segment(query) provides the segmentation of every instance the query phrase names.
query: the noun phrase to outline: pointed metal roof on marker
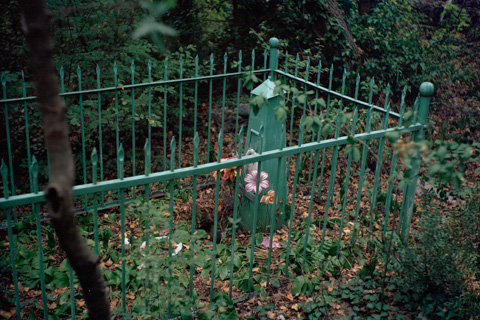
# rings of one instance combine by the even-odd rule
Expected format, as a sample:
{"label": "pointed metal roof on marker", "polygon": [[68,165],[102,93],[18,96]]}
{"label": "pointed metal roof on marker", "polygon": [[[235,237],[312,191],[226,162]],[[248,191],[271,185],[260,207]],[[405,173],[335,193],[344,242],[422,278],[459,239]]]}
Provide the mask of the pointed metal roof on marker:
{"label": "pointed metal roof on marker", "polygon": [[279,95],[278,92],[276,95],[274,92],[275,87],[276,87],[275,83],[268,78],[267,80],[266,80],[260,85],[254,89],[251,93],[257,95],[263,95],[264,98],[269,99]]}

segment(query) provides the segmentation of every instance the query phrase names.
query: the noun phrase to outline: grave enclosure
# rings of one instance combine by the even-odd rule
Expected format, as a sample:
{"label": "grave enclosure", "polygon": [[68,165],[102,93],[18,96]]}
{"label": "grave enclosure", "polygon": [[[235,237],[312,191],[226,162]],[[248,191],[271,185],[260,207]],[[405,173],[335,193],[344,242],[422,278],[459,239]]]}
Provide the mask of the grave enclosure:
{"label": "grave enclosure", "polygon": [[[396,174],[402,165],[389,138],[401,129],[404,141],[422,139],[433,87],[430,83],[421,84],[417,101],[407,108],[404,93],[400,104],[393,106],[389,101],[390,88],[384,88],[385,106],[373,105],[373,79],[362,93],[360,76],[351,80],[345,70],[336,82],[334,67],[322,67],[321,62],[300,61],[286,52],[280,52],[278,39],[271,38],[268,50],[250,55],[206,60],[195,59],[191,70],[183,69],[183,61],[164,63],[158,71],[148,62],[140,67],[132,62],[130,75],[119,73],[114,65],[112,80],[102,78],[100,66],[91,75],[97,76],[83,80],[81,70],[77,71],[75,83],[67,85],[63,70],[59,71],[62,95],[69,106],[70,133],[76,161],[76,185],[74,189],[79,223],[88,221],[85,234],[93,249],[106,262],[112,260],[113,266],[105,265],[107,281],[120,313],[130,314],[133,308],[128,297],[132,292],[143,292],[145,309],[154,314],[162,311],[151,301],[160,298],[148,289],[160,285],[151,279],[177,279],[189,297],[212,301],[223,285],[234,299],[258,290],[260,281],[271,285],[275,276],[288,279],[303,272],[305,268],[324,268],[311,255],[311,242],[318,244],[324,255],[339,258],[343,249],[354,244],[360,236],[380,239],[388,232],[395,232],[407,239],[413,212],[418,159],[412,159],[411,179],[400,186]],[[1,120],[5,129],[1,139],[2,159],[1,169],[3,197],[0,201],[0,220],[3,238],[8,238],[8,260],[3,274],[11,298],[15,300],[17,317],[31,309],[48,319],[48,305],[61,299],[50,282],[56,279],[49,269],[65,274],[58,284],[69,301],[64,314],[74,319],[81,309],[72,298],[80,296],[72,271],[66,263],[58,269],[64,258],[61,252],[49,260],[55,246],[42,189],[48,178],[48,160],[44,150],[35,97],[26,93],[27,83],[10,83],[2,76]],[[268,173],[269,185],[259,193],[249,192],[244,178],[255,169]],[[35,305],[19,284],[26,276],[40,293],[41,306]],[[198,220],[211,214],[213,230],[198,240]],[[300,125],[302,117],[320,116],[319,130],[313,132]],[[205,190],[210,190],[212,210],[199,212],[198,204],[206,194]],[[258,95],[267,99],[257,113],[245,107]],[[169,287],[164,285],[169,316],[177,316]],[[195,252],[208,248],[210,265],[195,260]],[[161,252],[144,250],[151,245],[162,247],[159,237],[172,238]],[[155,259],[165,259],[165,274],[154,274]],[[11,97],[6,94],[11,86],[23,86],[22,97]],[[275,112],[285,104],[289,109],[285,121],[275,119]],[[186,263],[185,273],[172,275],[172,265]],[[260,80],[249,90],[243,85],[253,74]],[[296,88],[299,94],[274,89],[283,84]],[[132,275],[147,274],[141,282],[130,283]],[[28,255],[32,262],[28,267],[17,262]],[[406,127],[404,116],[410,110],[411,116]],[[244,273],[243,282],[235,277],[240,271]],[[253,186],[258,190],[262,181],[257,179]],[[239,247],[246,249],[236,259]],[[258,243],[266,238],[266,249]],[[348,268],[346,257],[340,267]],[[232,58],[237,61],[234,67],[229,66]],[[116,231],[108,237],[108,228]],[[30,238],[22,236],[28,229]],[[178,242],[184,245],[176,252]],[[256,152],[247,156],[249,148]]]}

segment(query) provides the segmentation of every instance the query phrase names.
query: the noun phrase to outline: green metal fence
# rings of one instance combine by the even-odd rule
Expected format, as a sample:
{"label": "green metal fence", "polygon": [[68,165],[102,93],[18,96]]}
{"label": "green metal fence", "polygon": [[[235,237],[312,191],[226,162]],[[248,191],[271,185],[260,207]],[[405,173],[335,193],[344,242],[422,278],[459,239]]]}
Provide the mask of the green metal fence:
{"label": "green metal fence", "polygon": [[[61,94],[70,107],[72,145],[76,158],[77,181],[74,190],[79,221],[92,223],[85,233],[97,254],[114,261],[115,268],[105,267],[112,299],[117,301],[120,314],[130,314],[133,307],[127,302],[132,291],[143,291],[146,311],[163,313],[154,307],[151,274],[137,284],[132,284],[132,274],[140,274],[142,267],[131,260],[148,261],[159,257],[136,245],[145,241],[145,248],[162,236],[175,240],[181,228],[191,236],[180,253],[175,254],[175,243],[168,241],[167,273],[162,279],[185,278],[184,285],[190,298],[212,300],[225,282],[229,296],[236,298],[236,290],[245,294],[258,290],[259,275],[270,286],[274,278],[290,279],[311,267],[322,269],[319,261],[312,257],[311,242],[318,242],[322,253],[331,252],[338,258],[343,249],[356,243],[359,237],[379,237],[392,230],[406,237],[410,227],[419,160],[413,159],[408,183],[399,184],[398,174],[402,171],[390,137],[401,129],[408,129],[401,136],[404,141],[422,139],[433,88],[429,83],[421,85],[419,97],[411,109],[406,107],[404,90],[399,106],[391,106],[389,100],[390,88],[385,88],[383,108],[372,104],[375,86],[372,78],[365,89],[359,76],[350,80],[346,71],[338,78],[333,66],[327,69],[278,50],[278,42],[273,39],[260,61],[252,50],[247,69],[240,51],[233,68],[226,54],[218,64],[212,55],[205,63],[197,57],[189,63],[193,70],[183,70],[184,61],[178,61],[176,70],[170,70],[168,59],[158,71],[150,63],[138,66],[132,62],[129,75],[119,73],[115,64],[111,83],[101,78],[101,69],[98,65],[88,81],[84,80],[80,69],[66,81],[64,71],[60,70]],[[18,88],[18,83],[8,83],[2,74],[3,97],[1,103],[5,135],[2,139],[2,185],[4,197],[0,199],[1,221],[9,251],[4,253],[6,272],[2,271],[10,298],[14,300],[17,319],[25,318],[29,311],[48,319],[52,303],[71,303],[63,315],[75,319],[82,308],[75,301],[79,291],[72,270],[60,255],[52,258],[54,237],[48,222],[44,195],[40,188],[47,183],[48,160],[42,145],[42,134],[34,97],[27,94],[28,83],[22,75],[22,97],[8,97],[9,88]],[[253,145],[250,129],[241,110],[253,97],[244,86],[245,74],[263,79],[279,80],[305,94],[305,100],[292,100],[290,111],[279,133],[265,136],[261,124],[254,155],[245,155]],[[250,234],[239,227],[240,207],[245,198],[241,191],[248,166],[257,165],[259,173],[271,161],[277,162],[276,172],[268,174],[279,177],[281,168],[287,169],[285,178],[261,192],[251,194],[254,226]],[[202,242],[211,255],[207,264],[195,260],[200,210],[198,204],[212,201],[212,210],[200,214],[213,216],[211,234]],[[272,208],[266,230],[257,230],[255,224],[261,214],[268,191],[277,188],[287,189],[285,200],[275,196],[270,199]],[[300,123],[303,116],[323,115],[321,119],[333,118],[332,122],[320,122],[318,132],[306,131]],[[172,264],[179,259],[189,260],[188,274],[172,275]],[[166,281],[168,316],[176,315],[170,280]],[[259,265],[258,256],[262,250],[258,243],[265,236],[268,240],[265,266]],[[156,210],[166,224],[159,234],[154,230],[156,221],[151,213]],[[201,295],[197,278],[209,276],[208,293]],[[264,151],[273,138],[282,141],[279,149]],[[246,248],[240,268],[235,264],[238,248]],[[40,291],[41,306],[36,306],[29,292]],[[286,225],[276,232],[278,214],[284,214]],[[109,246],[118,249],[116,263],[112,252],[104,256]],[[228,172],[235,176],[228,183],[219,178]],[[226,194],[234,204],[225,212]],[[233,278],[243,269],[245,282]],[[278,250],[281,264],[271,264]],[[26,291],[23,282],[27,278],[33,287]],[[279,236],[282,248],[272,248]],[[107,228],[119,233],[108,236]],[[220,254],[230,258],[218,262]],[[150,207],[155,200],[161,209]],[[145,268],[151,273],[153,261]],[[138,68],[145,70],[147,74],[138,74]],[[407,111],[410,123],[404,125]],[[368,97],[367,102],[360,100],[361,95]],[[65,275],[58,279],[54,272]],[[182,207],[189,213],[186,219]]]}

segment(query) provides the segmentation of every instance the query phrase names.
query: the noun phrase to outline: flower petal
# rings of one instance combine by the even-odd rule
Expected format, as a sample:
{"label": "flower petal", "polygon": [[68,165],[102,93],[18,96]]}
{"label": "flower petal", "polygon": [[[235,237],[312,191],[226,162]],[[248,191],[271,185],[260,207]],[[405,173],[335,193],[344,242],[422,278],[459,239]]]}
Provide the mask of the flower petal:
{"label": "flower petal", "polygon": [[249,172],[245,177],[244,181],[247,183],[256,183],[257,174],[257,170],[252,170],[250,174]]}
{"label": "flower petal", "polygon": [[269,186],[269,182],[266,180],[262,181],[261,181],[259,185],[259,192],[260,192],[264,189],[268,188]]}
{"label": "flower petal", "polygon": [[[270,247],[270,239],[266,237],[265,236],[262,242],[261,247],[265,248],[266,249]],[[275,248],[280,247],[280,243],[276,241],[272,241],[272,248]]]}
{"label": "flower petal", "polygon": [[260,174],[260,181],[265,180],[269,179],[268,178],[268,173],[264,171],[263,170]]}
{"label": "flower petal", "polygon": [[245,186],[245,190],[248,192],[252,192],[254,193],[256,189],[256,187],[252,184],[248,184]]}

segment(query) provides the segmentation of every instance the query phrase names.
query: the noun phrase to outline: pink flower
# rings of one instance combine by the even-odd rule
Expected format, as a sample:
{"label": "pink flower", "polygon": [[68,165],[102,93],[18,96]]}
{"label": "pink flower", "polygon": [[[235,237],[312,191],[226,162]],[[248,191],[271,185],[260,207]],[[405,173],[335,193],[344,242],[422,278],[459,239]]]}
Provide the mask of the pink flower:
{"label": "pink flower", "polygon": [[[270,239],[266,237],[265,236],[261,245],[262,248],[269,248],[270,244]],[[272,241],[272,247],[273,249],[279,247],[280,247],[280,243],[276,241]]]}
{"label": "pink flower", "polygon": [[[258,170],[252,170],[251,172],[246,175],[244,181],[247,183],[245,187],[246,191],[249,192],[256,193],[256,189]],[[264,189],[268,188],[269,186],[268,177],[268,173],[267,173],[263,171],[260,173],[259,192],[260,192]]]}

